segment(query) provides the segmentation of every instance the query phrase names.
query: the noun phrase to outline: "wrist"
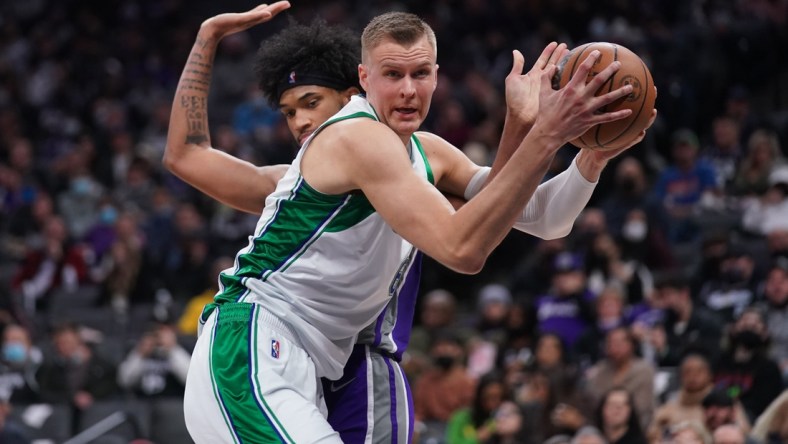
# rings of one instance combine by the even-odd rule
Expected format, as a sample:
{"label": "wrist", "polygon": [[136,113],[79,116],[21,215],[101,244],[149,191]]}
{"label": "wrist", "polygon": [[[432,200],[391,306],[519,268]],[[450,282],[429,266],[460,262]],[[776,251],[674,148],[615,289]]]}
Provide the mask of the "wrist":
{"label": "wrist", "polygon": [[533,127],[534,123],[533,119],[526,116],[521,115],[515,111],[508,109],[507,110],[504,123],[504,128],[523,138],[530,130]]}
{"label": "wrist", "polygon": [[601,175],[602,170],[606,167],[608,160],[606,159],[601,159],[588,149],[581,149],[576,157],[576,162],[578,169],[585,179],[591,182],[597,182]]}
{"label": "wrist", "polygon": [[211,45],[215,47],[218,43],[221,38],[216,27],[209,22],[204,22],[201,26],[196,37],[196,42],[200,44],[200,46],[204,48],[207,45]]}
{"label": "wrist", "polygon": [[559,136],[538,126],[533,126],[524,139],[528,144],[540,147],[539,152],[544,154],[548,157],[552,158],[555,154],[565,143],[563,139]]}

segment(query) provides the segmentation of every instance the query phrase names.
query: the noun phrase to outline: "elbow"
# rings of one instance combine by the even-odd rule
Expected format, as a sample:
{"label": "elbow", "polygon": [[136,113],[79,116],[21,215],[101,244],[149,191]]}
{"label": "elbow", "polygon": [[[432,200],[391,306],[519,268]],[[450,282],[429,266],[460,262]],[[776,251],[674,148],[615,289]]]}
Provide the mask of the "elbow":
{"label": "elbow", "polygon": [[470,248],[460,248],[455,251],[450,252],[448,260],[443,264],[458,273],[471,275],[478,274],[483,268],[487,260],[488,253]]}
{"label": "elbow", "polygon": [[162,159],[162,163],[167,170],[174,173],[176,166],[175,156],[172,154],[172,150],[169,145],[165,149],[165,151]]}
{"label": "elbow", "polygon": [[569,235],[572,229],[572,225],[566,225],[562,226],[558,225],[552,229],[547,231],[543,238],[545,240],[553,240],[563,238]]}

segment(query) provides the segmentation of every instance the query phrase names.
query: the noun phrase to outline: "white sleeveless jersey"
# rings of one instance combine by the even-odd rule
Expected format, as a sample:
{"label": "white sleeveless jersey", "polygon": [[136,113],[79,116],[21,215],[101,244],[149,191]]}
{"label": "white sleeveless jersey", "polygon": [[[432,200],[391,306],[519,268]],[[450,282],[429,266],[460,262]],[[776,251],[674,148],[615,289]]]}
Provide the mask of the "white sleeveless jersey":
{"label": "white sleeveless jersey", "polygon": [[[342,110],[326,122],[304,143],[286,174],[279,182],[275,192],[267,198],[266,205],[248,245],[236,255],[234,268],[226,270],[219,277],[220,289],[213,304],[208,305],[202,316],[203,323],[215,306],[228,302],[246,302],[260,304],[292,327],[302,345],[313,359],[319,376],[338,380],[360,330],[375,320],[392,296],[398,291],[414,257],[414,247],[395,233],[377,213],[362,193],[356,192],[340,195],[327,195],[313,189],[305,182],[300,169],[301,160],[311,141],[325,127],[338,121],[354,118],[378,119],[374,110],[364,97],[355,95]],[[432,183],[433,177],[425,155],[414,136],[408,146],[414,170]]]}

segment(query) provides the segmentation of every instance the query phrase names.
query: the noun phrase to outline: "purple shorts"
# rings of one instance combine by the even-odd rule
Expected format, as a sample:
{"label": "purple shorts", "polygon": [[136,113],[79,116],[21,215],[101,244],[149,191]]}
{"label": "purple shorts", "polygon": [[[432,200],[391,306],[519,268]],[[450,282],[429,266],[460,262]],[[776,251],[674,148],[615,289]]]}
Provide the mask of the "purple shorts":
{"label": "purple shorts", "polygon": [[328,422],[340,435],[345,444],[362,444],[366,443],[381,444],[408,444],[412,442],[413,428],[413,405],[411,392],[403,371],[397,361],[374,351],[367,345],[356,345],[345,367],[343,376],[337,381],[323,380],[323,388],[328,414]]}

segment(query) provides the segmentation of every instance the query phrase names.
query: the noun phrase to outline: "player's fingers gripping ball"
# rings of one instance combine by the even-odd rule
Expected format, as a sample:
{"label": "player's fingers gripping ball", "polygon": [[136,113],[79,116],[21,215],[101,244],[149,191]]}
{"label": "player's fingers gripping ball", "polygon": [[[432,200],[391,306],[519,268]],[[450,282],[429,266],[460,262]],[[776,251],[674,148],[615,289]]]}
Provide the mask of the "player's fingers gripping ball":
{"label": "player's fingers gripping ball", "polygon": [[595,125],[580,137],[570,142],[577,147],[599,150],[615,150],[630,145],[648,125],[655,105],[656,91],[650,71],[638,55],[621,45],[604,42],[594,42],[577,47],[561,60],[553,80],[553,88],[558,89],[563,88],[570,80],[580,65],[594,49],[601,53],[588,75],[587,83],[611,63],[618,60],[622,67],[597,91],[596,96],[608,93],[626,85],[632,85],[633,89],[630,94],[603,107],[599,112],[612,112],[624,109],[631,109],[632,113],[628,117],[618,120]]}

